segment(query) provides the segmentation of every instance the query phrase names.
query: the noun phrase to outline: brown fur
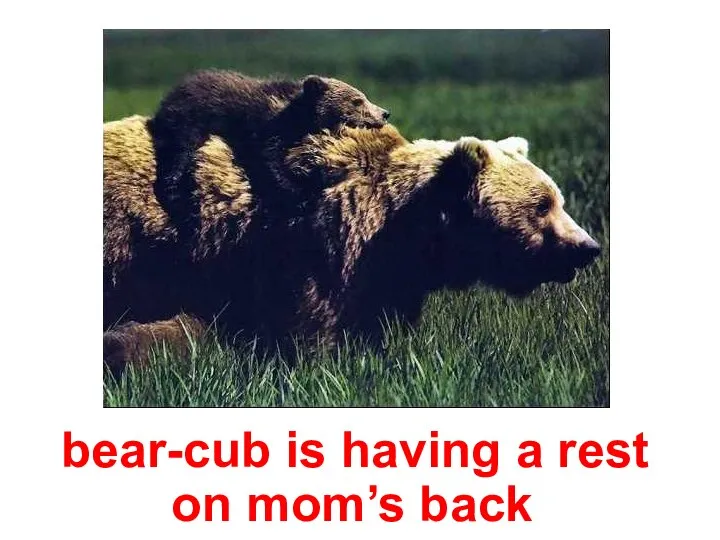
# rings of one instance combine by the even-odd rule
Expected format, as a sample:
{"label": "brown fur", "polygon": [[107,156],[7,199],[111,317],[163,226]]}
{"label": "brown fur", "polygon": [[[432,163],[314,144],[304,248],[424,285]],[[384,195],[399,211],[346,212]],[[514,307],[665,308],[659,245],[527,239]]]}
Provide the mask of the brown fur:
{"label": "brown fur", "polygon": [[[215,136],[198,151],[195,177],[201,220],[197,241],[190,248],[178,243],[176,229],[154,197],[155,165],[145,118],[136,116],[104,125],[104,222],[105,328],[120,319],[149,323],[171,320],[181,312],[207,323],[219,314],[219,328],[232,332],[243,331],[271,344],[295,334],[320,336],[332,341],[344,330],[373,336],[377,331],[380,315],[393,312],[410,322],[416,320],[427,292],[444,287],[463,288],[480,281],[522,296],[545,281],[567,281],[598,254],[597,244],[562,210],[562,195],[549,177],[527,160],[523,146],[515,141],[482,141],[469,137],[455,141],[407,141],[390,125],[378,130],[346,129],[309,136],[288,151],[284,165],[289,171],[318,172],[334,177],[338,183],[326,189],[319,202],[304,215],[290,218],[259,212],[252,181],[233,161],[231,149]],[[169,338],[182,340],[175,323],[159,323]],[[141,349],[125,346],[126,360],[142,358]]]}
{"label": "brown fur", "polygon": [[301,80],[278,80],[253,78],[229,70],[201,70],[186,77],[166,95],[149,125],[154,140],[157,162],[156,197],[184,237],[193,235],[199,226],[197,212],[192,193],[196,186],[192,172],[193,158],[197,149],[213,134],[223,138],[232,148],[235,161],[253,176],[257,195],[275,212],[287,208],[290,212],[318,193],[326,179],[319,174],[297,179],[283,171],[281,162],[288,147],[295,145],[304,136],[325,129],[336,129],[343,125],[372,128],[385,125],[389,112],[370,102],[362,92],[341,80],[311,75]]}
{"label": "brown fur", "polygon": [[104,355],[105,363],[109,369],[116,377],[120,375],[129,359],[142,359],[147,357],[152,347],[162,343],[174,348],[176,352],[182,354],[187,351],[191,342],[196,341],[202,337],[207,329],[206,323],[191,316],[180,314],[171,319],[141,324],[134,322],[129,322],[105,333],[104,338]]}

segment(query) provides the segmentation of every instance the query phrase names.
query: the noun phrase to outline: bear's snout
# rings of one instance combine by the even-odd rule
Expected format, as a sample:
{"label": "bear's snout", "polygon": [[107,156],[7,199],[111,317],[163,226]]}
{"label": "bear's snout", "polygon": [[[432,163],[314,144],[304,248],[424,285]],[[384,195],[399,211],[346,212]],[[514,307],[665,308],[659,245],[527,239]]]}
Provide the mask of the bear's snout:
{"label": "bear's snout", "polygon": [[590,264],[601,252],[601,247],[595,240],[588,236],[575,246],[573,250],[572,249],[573,265],[577,268],[583,268]]}
{"label": "bear's snout", "polygon": [[580,269],[589,265],[601,252],[601,248],[597,241],[595,240],[564,211],[562,211],[554,222],[553,230],[562,247],[563,245],[567,256],[565,259],[573,268]]}
{"label": "bear's snout", "polygon": [[380,128],[384,126],[387,122],[387,119],[391,116],[389,111],[378,106],[375,106],[371,114],[372,120],[369,124],[369,127]]}

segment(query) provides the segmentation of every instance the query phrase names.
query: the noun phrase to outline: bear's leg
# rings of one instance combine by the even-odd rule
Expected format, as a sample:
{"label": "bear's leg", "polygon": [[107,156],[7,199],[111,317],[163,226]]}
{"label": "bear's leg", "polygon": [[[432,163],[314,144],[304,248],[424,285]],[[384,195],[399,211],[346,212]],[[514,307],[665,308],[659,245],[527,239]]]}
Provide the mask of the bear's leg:
{"label": "bear's leg", "polygon": [[172,222],[181,228],[186,230],[191,229],[194,221],[192,214],[196,213],[193,194],[195,188],[194,163],[195,152],[202,146],[207,136],[197,129],[183,127],[156,138],[156,180],[154,188],[156,197],[168,214]]}
{"label": "bear's leg", "polygon": [[151,347],[156,343],[163,342],[170,348],[182,354],[188,351],[191,341],[200,338],[207,328],[203,322],[196,318],[186,315],[177,315],[171,319],[146,323],[129,322],[104,333],[103,340],[103,351],[104,363],[115,377],[119,378],[128,363],[142,363],[146,361],[149,355]]}

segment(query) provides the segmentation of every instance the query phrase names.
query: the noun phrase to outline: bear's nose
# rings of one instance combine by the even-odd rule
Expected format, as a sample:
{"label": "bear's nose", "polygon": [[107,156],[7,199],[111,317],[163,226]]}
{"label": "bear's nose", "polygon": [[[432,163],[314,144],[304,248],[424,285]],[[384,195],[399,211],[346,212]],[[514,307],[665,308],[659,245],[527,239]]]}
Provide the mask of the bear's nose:
{"label": "bear's nose", "polygon": [[601,247],[593,238],[587,238],[577,245],[575,252],[575,263],[578,268],[584,267],[591,263],[601,252]]}
{"label": "bear's nose", "polygon": [[387,110],[382,109],[382,116],[385,120],[389,119],[391,113]]}

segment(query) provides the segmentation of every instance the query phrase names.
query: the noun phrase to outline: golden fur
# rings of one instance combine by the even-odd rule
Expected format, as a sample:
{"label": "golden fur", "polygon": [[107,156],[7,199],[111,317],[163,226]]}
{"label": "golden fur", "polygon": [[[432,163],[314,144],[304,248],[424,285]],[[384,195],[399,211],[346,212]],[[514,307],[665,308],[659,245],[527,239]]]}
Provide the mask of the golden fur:
{"label": "golden fur", "polygon": [[345,128],[338,133],[325,132],[307,137],[285,154],[287,170],[301,174],[320,173],[333,182],[305,215],[277,218],[262,211],[253,197],[252,181],[233,161],[232,151],[224,141],[214,136],[196,153],[195,193],[200,211],[200,233],[190,248],[178,241],[177,232],[153,194],[155,159],[145,117],[135,116],[104,125],[104,271],[106,330],[124,316],[138,324],[118,327],[106,342],[106,353],[129,360],[142,356],[142,351],[129,345],[118,352],[118,343],[132,342],[134,332],[145,348],[148,336],[179,340],[175,316],[182,312],[193,315],[193,334],[220,312],[223,325],[232,331],[244,330],[274,341],[297,333],[334,339],[344,330],[373,331],[382,312],[394,312],[411,322],[417,317],[427,292],[442,287],[465,287],[478,281],[523,295],[544,281],[573,279],[575,269],[586,265],[573,254],[592,239],[562,210],[562,195],[552,180],[527,159],[527,141],[515,137],[496,142],[466,136],[457,141],[406,140],[392,125],[373,130]]}

